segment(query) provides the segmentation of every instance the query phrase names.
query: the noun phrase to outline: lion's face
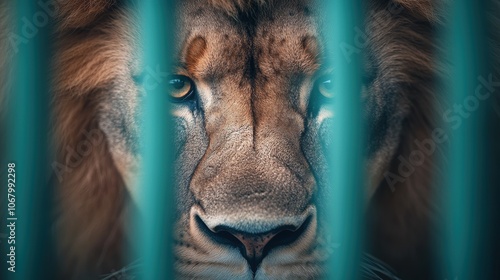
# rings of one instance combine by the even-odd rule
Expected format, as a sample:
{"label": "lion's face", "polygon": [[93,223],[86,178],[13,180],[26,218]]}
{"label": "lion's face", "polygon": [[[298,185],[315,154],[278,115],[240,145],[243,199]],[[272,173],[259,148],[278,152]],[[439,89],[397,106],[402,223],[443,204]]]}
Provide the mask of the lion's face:
{"label": "lion's face", "polygon": [[[332,66],[326,59],[332,51],[325,47],[321,11],[314,1],[304,0],[284,1],[204,1],[188,0],[180,2],[178,9],[177,43],[172,69],[158,69],[156,65],[141,65],[132,12],[123,6],[113,10],[111,15],[96,18],[103,22],[84,32],[61,32],[59,61],[56,99],[62,161],[70,159],[63,148],[76,146],[85,139],[81,131],[103,131],[106,141],[81,161],[81,166],[60,176],[63,216],[60,221],[64,239],[61,247],[73,253],[69,259],[83,268],[96,265],[91,261],[93,255],[103,251],[101,242],[111,229],[119,235],[117,219],[123,212],[121,193],[123,182],[134,199],[141,188],[135,181],[140,164],[140,106],[143,93],[150,87],[160,86],[175,99],[171,113],[176,121],[177,188],[176,265],[179,275],[185,278],[213,279],[277,279],[288,278],[311,279],[321,276],[323,262],[334,249],[323,234],[322,225],[324,218],[322,203],[329,203],[329,194],[325,176],[328,168],[325,156],[327,145],[341,135],[328,136],[334,122],[335,113],[331,105],[341,92],[333,92]],[[359,28],[359,45],[346,47],[346,59],[353,53],[364,53],[364,72],[362,92],[367,132],[365,157],[366,167],[359,175],[367,177],[365,205],[372,204],[377,234],[373,234],[383,258],[393,263],[410,259],[419,243],[418,238],[404,244],[392,242],[419,233],[405,223],[393,224],[403,216],[425,217],[425,188],[405,188],[389,198],[384,173],[398,166],[391,163],[397,152],[406,155],[413,144],[401,145],[414,131],[426,133],[426,129],[414,128],[425,121],[422,104],[414,102],[416,93],[425,95],[418,100],[429,101],[427,80],[431,75],[429,27],[421,18],[415,19],[412,11],[390,9],[391,1],[371,1],[365,26]],[[92,233],[80,234],[79,228],[89,220],[94,224]],[[109,206],[96,212],[94,202]],[[388,236],[383,228],[391,229]]]}
{"label": "lion's face", "polygon": [[320,63],[319,35],[308,6],[298,3],[280,3],[267,15],[237,15],[237,19],[200,1],[191,1],[181,7],[179,64],[178,73],[192,79],[196,87],[197,97],[176,106],[174,114],[179,117],[181,156],[180,174],[187,174],[180,183],[188,202],[183,210],[187,222],[179,225],[184,229],[177,242],[178,270],[183,277],[215,278],[219,275],[229,279],[267,278],[283,277],[285,271],[291,275],[311,277],[319,275],[321,255],[316,248],[317,215],[313,199],[318,186],[310,164],[314,151],[305,142],[312,129],[317,130],[318,116],[312,117],[308,107],[308,101]]}
{"label": "lion's face", "polygon": [[[172,111],[165,110],[165,118],[175,118],[177,215],[175,230],[176,277],[184,279],[318,279],[324,274],[322,266],[329,255],[335,257],[335,245],[325,231],[325,203],[332,202],[330,189],[346,187],[329,185],[326,179],[330,164],[345,164],[341,162],[326,162],[326,151],[332,143],[343,136],[329,133],[335,125],[335,112],[331,106],[342,92],[333,92],[335,63],[327,60],[335,50],[326,48],[324,36],[330,36],[331,26],[325,27],[321,1],[309,0],[180,0],[177,9],[176,46],[171,70],[142,64],[136,5],[128,1],[101,0],[38,2],[37,18],[42,12],[53,18],[52,105],[51,133],[56,156],[51,164],[55,198],[53,224],[59,256],[57,275],[62,279],[97,279],[111,272],[119,278],[141,265],[127,263],[126,252],[128,239],[129,211],[137,210],[134,203],[141,188],[137,181],[141,164],[141,106],[144,94],[152,87],[165,87],[165,98],[173,99]],[[439,0],[365,0],[365,24],[355,28],[355,45],[338,44],[348,61],[351,55],[363,54],[362,100],[366,132],[365,166],[358,174],[366,177],[365,204],[358,206],[366,210],[366,255],[361,268],[368,278],[397,279],[379,260],[387,263],[403,279],[428,279],[433,277],[433,242],[439,208],[433,199],[436,189],[434,177],[440,173],[434,158],[442,152],[437,145],[447,140],[437,118],[445,112],[436,81],[449,74],[434,58],[446,50],[439,49],[437,34],[447,16]],[[0,1],[0,106],[9,104],[11,60],[15,55],[9,15],[14,14],[6,4]],[[496,32],[491,51],[498,60],[498,37]],[[498,4],[488,19],[498,25]],[[5,125],[5,108],[0,108],[0,126]],[[0,149],[6,144],[0,136]]]}
{"label": "lion's face", "polygon": [[[177,267],[179,274],[186,278],[251,279],[253,274],[258,279],[276,279],[288,276],[303,279],[317,278],[321,273],[321,266],[331,244],[325,244],[321,236],[318,197],[324,200],[326,162],[324,156],[327,132],[331,127],[334,114],[330,105],[338,93],[333,92],[332,68],[324,59],[329,51],[323,45],[323,37],[318,10],[311,1],[271,1],[273,4],[255,5],[247,11],[233,2],[219,1],[183,1],[178,10],[179,16],[176,54],[172,76],[165,76],[163,85],[176,99],[173,114],[176,119],[177,137],[178,210],[180,215],[176,245]],[[366,197],[370,197],[381,180],[381,176],[398,144],[404,105],[402,98],[386,83],[380,81],[392,73],[377,73],[376,58],[367,55],[363,96],[366,106],[365,115],[370,128],[369,145],[366,154],[367,170],[361,172],[360,177],[367,175],[372,179],[366,190]],[[138,160],[131,148],[123,149],[111,146],[118,167],[125,178],[131,178]],[[139,131],[134,123],[116,128],[116,113],[102,121],[101,126],[111,138],[125,138],[119,133]],[[114,112],[123,112],[123,93],[111,99],[110,106],[118,107]],[[147,87],[149,82],[146,78],[143,86]],[[131,115],[129,109],[124,115]]]}

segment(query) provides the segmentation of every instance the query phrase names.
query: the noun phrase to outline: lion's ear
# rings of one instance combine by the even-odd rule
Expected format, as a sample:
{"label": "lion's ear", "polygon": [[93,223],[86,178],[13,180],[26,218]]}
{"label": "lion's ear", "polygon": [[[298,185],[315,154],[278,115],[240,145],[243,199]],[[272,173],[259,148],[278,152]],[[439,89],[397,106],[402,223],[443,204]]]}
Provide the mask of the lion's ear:
{"label": "lion's ear", "polygon": [[84,1],[57,1],[56,3],[57,17],[60,23],[60,27],[64,29],[69,28],[67,29],[81,28],[85,27],[91,24],[112,7],[116,2],[116,0],[86,0]]}
{"label": "lion's ear", "polygon": [[417,18],[427,19],[429,21],[434,22],[439,21],[440,15],[439,11],[441,7],[447,0],[392,0],[392,2],[400,5],[404,8],[408,10],[411,14]]}

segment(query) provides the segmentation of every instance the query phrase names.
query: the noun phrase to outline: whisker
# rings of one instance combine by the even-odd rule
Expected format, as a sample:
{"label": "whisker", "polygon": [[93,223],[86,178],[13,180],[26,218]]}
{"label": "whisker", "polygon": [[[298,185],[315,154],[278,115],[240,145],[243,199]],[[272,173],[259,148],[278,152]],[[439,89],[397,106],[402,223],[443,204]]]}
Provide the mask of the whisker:
{"label": "whisker", "polygon": [[133,275],[123,275],[125,274],[135,270],[136,269],[141,266],[140,260],[137,260],[133,262],[117,271],[107,274],[101,275],[101,280],[110,280],[114,278],[115,277],[118,279],[122,279],[123,276],[125,276],[125,279],[128,279],[127,277],[131,277],[130,279],[133,279],[132,276]]}
{"label": "whisker", "polygon": [[402,280],[396,276],[394,270],[382,261],[376,258],[369,254],[364,254],[362,265],[363,278],[368,279],[378,279],[382,280],[386,279],[397,280]]}

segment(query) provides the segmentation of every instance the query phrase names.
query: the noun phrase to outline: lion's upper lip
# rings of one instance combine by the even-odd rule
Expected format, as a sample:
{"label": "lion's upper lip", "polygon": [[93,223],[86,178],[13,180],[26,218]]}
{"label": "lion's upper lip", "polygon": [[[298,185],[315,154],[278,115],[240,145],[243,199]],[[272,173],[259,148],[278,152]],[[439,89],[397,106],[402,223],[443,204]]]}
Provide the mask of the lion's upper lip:
{"label": "lion's upper lip", "polygon": [[[280,260],[274,265],[281,265],[285,262],[290,262],[290,258],[294,259],[301,255],[301,251],[306,251],[313,245],[316,233],[316,207],[311,205],[299,215],[291,216],[277,216],[272,219],[265,219],[253,213],[234,213],[234,215],[214,216],[208,215],[200,206],[193,206],[191,210],[190,221],[191,236],[195,237],[197,243],[210,248],[208,251],[227,251],[231,255],[235,253],[234,249],[238,249],[238,258],[247,263],[253,274],[257,273],[263,261],[270,252],[275,252],[274,260]],[[275,253],[279,251],[283,253]]]}

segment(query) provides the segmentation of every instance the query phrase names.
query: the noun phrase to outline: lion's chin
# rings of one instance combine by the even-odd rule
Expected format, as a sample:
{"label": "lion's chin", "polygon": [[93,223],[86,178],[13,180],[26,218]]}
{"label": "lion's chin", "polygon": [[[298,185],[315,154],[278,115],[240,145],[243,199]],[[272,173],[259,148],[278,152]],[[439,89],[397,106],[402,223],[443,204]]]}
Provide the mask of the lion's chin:
{"label": "lion's chin", "polygon": [[243,279],[247,280],[252,279],[258,280],[285,279],[318,279],[322,274],[322,268],[320,263],[309,263],[302,260],[298,260],[294,262],[283,263],[279,265],[270,264],[270,262],[264,261],[255,272],[251,269],[249,264],[243,259],[239,264],[217,263],[205,262],[207,263],[179,263],[177,266],[177,277],[180,279]]}

